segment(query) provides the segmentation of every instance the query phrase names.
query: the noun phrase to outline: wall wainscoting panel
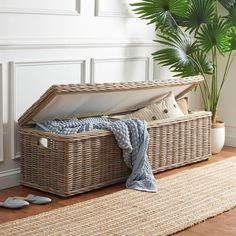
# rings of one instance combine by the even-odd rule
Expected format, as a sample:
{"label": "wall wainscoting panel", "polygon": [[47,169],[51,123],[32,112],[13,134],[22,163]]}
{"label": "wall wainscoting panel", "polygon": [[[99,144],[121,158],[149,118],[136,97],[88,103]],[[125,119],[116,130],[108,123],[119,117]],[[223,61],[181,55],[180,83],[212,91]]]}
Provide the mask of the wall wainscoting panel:
{"label": "wall wainscoting panel", "polygon": [[110,17],[135,17],[131,10],[131,8],[129,5],[129,3],[131,3],[135,1],[133,0],[124,1],[118,0],[95,0],[95,16]]}
{"label": "wall wainscoting panel", "polygon": [[117,82],[140,81],[149,80],[149,58],[147,57],[140,57],[136,58],[115,58],[95,59],[91,59],[91,83]]}
{"label": "wall wainscoting panel", "polygon": [[154,80],[167,80],[173,77],[174,75],[174,73],[170,72],[169,67],[160,65],[157,61],[153,61],[153,76]]}
{"label": "wall wainscoting panel", "polygon": [[0,172],[0,190],[3,189],[12,187],[16,186],[20,184],[20,172],[21,174],[20,168],[14,168],[16,169],[11,169],[4,171]]}
{"label": "wall wainscoting panel", "polygon": [[4,160],[3,143],[3,100],[2,93],[3,95],[2,88],[2,82],[3,78],[2,71],[2,64],[0,64],[0,162],[3,162]]}
{"label": "wall wainscoting panel", "polygon": [[10,76],[11,96],[12,99],[11,104],[11,142],[12,158],[16,159],[20,157],[20,152],[17,121],[22,114],[53,84],[60,84],[81,83],[85,83],[85,60],[70,60],[66,61],[51,61],[29,62],[11,62],[10,65],[11,72]]}
{"label": "wall wainscoting panel", "polygon": [[22,1],[16,0],[12,0],[10,1],[1,1],[0,4],[0,14],[3,13],[27,14],[31,14],[52,15],[80,15],[81,6],[81,0],[49,0],[51,1],[45,0],[26,0]]}

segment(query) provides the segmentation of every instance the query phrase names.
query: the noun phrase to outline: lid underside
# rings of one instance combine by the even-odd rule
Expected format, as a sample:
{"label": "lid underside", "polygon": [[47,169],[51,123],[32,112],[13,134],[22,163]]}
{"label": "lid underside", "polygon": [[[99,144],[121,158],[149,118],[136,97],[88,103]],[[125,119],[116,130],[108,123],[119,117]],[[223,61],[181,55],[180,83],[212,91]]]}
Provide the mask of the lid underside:
{"label": "lid underside", "polygon": [[135,82],[121,83],[91,84],[65,85],[54,85],[47,90],[44,95],[29,108],[19,119],[19,125],[24,125],[28,123],[58,118],[84,117],[89,116],[115,114],[135,110],[144,106],[149,102],[154,99],[171,91],[174,93],[175,97],[181,97],[203,80],[202,76],[195,76],[182,79],[176,79],[161,81]]}

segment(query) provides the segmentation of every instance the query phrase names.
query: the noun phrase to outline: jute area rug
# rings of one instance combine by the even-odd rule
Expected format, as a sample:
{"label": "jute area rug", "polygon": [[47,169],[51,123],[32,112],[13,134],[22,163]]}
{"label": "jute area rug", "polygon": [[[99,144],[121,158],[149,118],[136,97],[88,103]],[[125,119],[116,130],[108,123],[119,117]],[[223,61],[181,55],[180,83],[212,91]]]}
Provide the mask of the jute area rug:
{"label": "jute area rug", "polygon": [[149,193],[130,190],[124,190],[95,199],[79,203],[73,205],[19,220],[14,221],[0,225],[0,235],[6,236],[49,235],[59,235],[63,236],[74,235],[92,236],[96,235],[109,236],[111,235],[116,236],[126,235],[139,236],[160,236],[169,235],[193,225],[230,209],[236,206],[236,157],[205,166],[182,172],[178,174],[161,179],[157,181],[159,190],[158,193]]}

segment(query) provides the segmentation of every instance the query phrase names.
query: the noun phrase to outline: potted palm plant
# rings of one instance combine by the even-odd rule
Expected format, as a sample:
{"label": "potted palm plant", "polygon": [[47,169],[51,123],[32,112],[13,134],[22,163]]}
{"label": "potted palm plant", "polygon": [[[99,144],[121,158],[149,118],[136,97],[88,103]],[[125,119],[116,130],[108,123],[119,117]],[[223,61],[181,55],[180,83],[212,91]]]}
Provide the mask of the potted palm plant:
{"label": "potted palm plant", "polygon": [[[236,0],[141,0],[131,5],[135,13],[142,19],[147,20],[149,24],[154,24],[157,37],[156,42],[162,45],[161,49],[153,53],[153,59],[157,61],[162,65],[169,66],[170,70],[177,76],[181,77],[197,75],[202,75],[204,79],[203,83],[199,86],[203,100],[205,111],[212,111],[212,152],[216,153],[220,151],[224,144],[224,123],[219,123],[217,116],[217,110],[223,86],[228,78],[228,73],[235,56],[236,42]],[[222,70],[222,65],[219,65],[219,60],[220,55],[226,57],[226,64],[223,69],[223,75],[220,75],[219,70]],[[214,135],[220,132],[223,136],[221,143],[219,137],[215,138]],[[217,141],[221,147],[214,147],[214,141]]]}

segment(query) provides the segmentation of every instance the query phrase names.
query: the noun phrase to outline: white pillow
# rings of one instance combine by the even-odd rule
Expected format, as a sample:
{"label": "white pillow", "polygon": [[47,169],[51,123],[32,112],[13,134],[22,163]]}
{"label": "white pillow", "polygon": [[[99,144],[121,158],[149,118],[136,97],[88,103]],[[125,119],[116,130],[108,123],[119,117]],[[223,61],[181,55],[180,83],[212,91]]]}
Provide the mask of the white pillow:
{"label": "white pillow", "polygon": [[122,118],[129,119],[134,119],[134,118],[147,121],[151,121],[156,120],[170,118],[175,118],[179,117],[184,116],[183,112],[180,109],[176,101],[172,92],[166,94],[161,100],[153,104],[147,106],[135,112],[125,115],[122,116]]}

